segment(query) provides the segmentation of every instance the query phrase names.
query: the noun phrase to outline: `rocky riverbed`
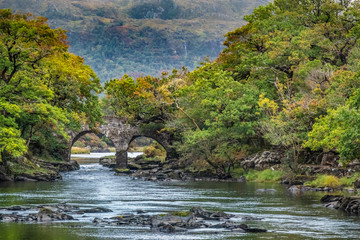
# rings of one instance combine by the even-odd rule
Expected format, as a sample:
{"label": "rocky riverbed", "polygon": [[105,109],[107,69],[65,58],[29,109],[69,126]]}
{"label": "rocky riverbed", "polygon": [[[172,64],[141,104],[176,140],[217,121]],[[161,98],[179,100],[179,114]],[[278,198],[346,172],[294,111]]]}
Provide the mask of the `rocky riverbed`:
{"label": "rocky riverbed", "polygon": [[[266,229],[252,228],[241,222],[242,219],[249,220],[260,221],[260,218],[256,218],[230,214],[223,212],[214,212],[208,211],[200,207],[194,207],[187,212],[177,212],[158,215],[151,215],[139,209],[136,214],[129,214],[119,215],[109,218],[94,218],[92,222],[95,225],[107,226],[122,225],[140,226],[149,228],[155,232],[175,233],[176,232],[185,232],[192,229],[217,229],[220,231],[229,231],[245,233],[248,232],[266,232]],[[43,205],[27,207],[28,206],[13,206],[0,209],[0,222],[19,222],[32,223],[36,222],[41,223],[60,221],[76,221],[76,216],[91,213],[112,212],[112,210],[103,207],[89,208],[82,208],[77,206],[65,204],[59,204],[55,205]],[[237,219],[237,221],[232,221],[229,219]]]}
{"label": "rocky riverbed", "polygon": [[246,182],[245,177],[236,178],[220,179],[216,177],[209,177],[214,174],[208,173],[198,173],[192,172],[185,170],[179,166],[177,160],[170,160],[164,163],[159,160],[155,159],[147,159],[142,155],[136,157],[129,160],[128,165],[128,169],[115,169],[116,166],[115,159],[110,157],[101,158],[99,162],[102,166],[113,168],[117,175],[128,175],[134,179],[139,179],[147,181],[201,181],[232,182]]}

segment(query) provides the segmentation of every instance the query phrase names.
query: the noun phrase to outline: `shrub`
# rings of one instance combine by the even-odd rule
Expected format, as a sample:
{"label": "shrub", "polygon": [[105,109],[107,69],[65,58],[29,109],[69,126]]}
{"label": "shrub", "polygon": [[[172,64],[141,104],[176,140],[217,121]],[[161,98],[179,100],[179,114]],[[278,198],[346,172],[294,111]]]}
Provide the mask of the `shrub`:
{"label": "shrub", "polygon": [[237,178],[243,176],[244,176],[245,172],[243,168],[235,168],[231,170],[230,173],[233,178]]}
{"label": "shrub", "polygon": [[284,175],[284,172],[276,170],[266,169],[267,170],[259,171],[251,170],[245,174],[247,181],[266,182],[280,182]]}
{"label": "shrub", "polygon": [[153,158],[157,157],[160,158],[164,158],[164,160],[166,156],[166,152],[165,150],[159,143],[155,142],[154,143],[144,149],[144,153],[146,158]]}
{"label": "shrub", "polygon": [[344,177],[340,178],[340,184],[345,187],[353,187],[353,183],[358,179],[360,179],[360,173],[355,173],[355,174],[349,177]]}
{"label": "shrub", "polygon": [[337,188],[341,186],[342,185],[340,181],[340,179],[335,176],[329,175],[319,175],[315,180],[306,182],[304,184],[305,186],[316,187],[328,187]]}

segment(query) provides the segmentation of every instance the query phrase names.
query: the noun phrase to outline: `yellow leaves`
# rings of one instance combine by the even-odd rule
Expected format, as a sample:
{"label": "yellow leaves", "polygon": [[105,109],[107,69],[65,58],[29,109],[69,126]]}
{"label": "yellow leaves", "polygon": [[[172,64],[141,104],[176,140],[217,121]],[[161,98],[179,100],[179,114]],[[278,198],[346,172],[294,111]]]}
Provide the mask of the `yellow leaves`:
{"label": "yellow leaves", "polygon": [[275,115],[277,112],[279,108],[277,103],[274,101],[267,98],[266,98],[264,93],[261,93],[259,97],[258,106],[259,104],[260,109],[264,112],[269,115]]}
{"label": "yellow leaves", "polygon": [[315,89],[313,91],[314,94],[317,95],[323,95],[324,93],[320,87],[320,86],[321,85],[317,84]]}

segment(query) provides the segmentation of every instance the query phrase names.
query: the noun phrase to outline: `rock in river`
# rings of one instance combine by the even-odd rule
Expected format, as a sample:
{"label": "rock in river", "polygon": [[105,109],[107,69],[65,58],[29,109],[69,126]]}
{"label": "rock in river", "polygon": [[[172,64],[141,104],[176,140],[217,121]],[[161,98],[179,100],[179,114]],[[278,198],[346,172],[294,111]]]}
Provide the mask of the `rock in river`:
{"label": "rock in river", "polygon": [[337,209],[342,210],[350,214],[354,214],[359,215],[360,213],[360,197],[358,196],[346,197],[339,195],[324,195],[320,201],[324,204],[325,207]]}

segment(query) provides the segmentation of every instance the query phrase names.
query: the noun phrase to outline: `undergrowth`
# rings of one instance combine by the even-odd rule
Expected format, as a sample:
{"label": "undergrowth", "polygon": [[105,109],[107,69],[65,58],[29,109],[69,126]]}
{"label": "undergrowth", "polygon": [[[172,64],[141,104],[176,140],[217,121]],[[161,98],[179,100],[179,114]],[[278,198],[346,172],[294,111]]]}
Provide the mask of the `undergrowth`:
{"label": "undergrowth", "polygon": [[264,182],[280,182],[285,174],[283,171],[267,169],[266,170],[260,171],[252,170],[248,171],[245,175],[247,181]]}
{"label": "undergrowth", "polygon": [[304,184],[305,186],[316,187],[327,187],[338,188],[342,186],[345,187],[353,187],[353,183],[358,179],[360,179],[360,173],[356,173],[351,176],[339,178],[335,176],[331,175],[320,175],[313,181],[309,181]]}

